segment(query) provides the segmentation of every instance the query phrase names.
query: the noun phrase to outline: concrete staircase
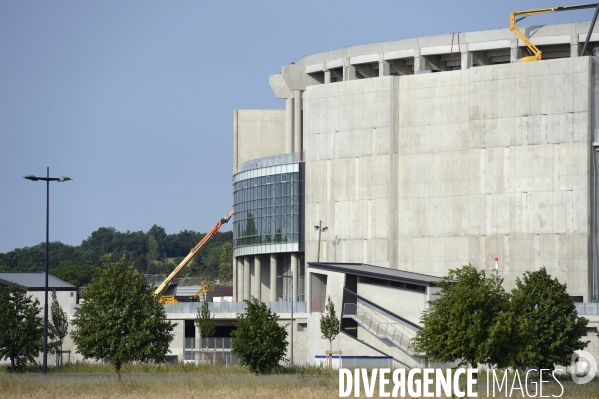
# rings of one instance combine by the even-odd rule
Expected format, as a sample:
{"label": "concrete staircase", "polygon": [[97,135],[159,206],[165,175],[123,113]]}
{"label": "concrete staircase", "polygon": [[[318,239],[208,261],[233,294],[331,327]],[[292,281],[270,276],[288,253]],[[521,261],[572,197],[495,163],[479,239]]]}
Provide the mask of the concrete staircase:
{"label": "concrete staircase", "polygon": [[344,303],[342,318],[350,318],[354,320],[364,329],[381,340],[385,340],[398,348],[405,353],[411,356],[418,356],[419,354],[414,351],[412,340],[415,336],[406,329],[395,323],[389,322],[385,316],[375,311],[360,304]]}

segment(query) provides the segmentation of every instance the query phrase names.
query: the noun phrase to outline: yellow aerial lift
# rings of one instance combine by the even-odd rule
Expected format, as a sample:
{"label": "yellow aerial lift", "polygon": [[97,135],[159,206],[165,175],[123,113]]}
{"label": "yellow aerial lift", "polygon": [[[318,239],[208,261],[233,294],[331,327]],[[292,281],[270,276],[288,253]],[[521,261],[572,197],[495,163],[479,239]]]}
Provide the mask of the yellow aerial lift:
{"label": "yellow aerial lift", "polygon": [[[167,303],[168,302],[178,302],[174,296],[164,296],[162,295],[174,279],[179,272],[193,257],[204,245],[209,240],[218,232],[223,224],[227,223],[233,214],[233,209],[227,215],[218,222],[216,224],[191,250],[190,252],[161,284],[155,291],[154,294],[159,298],[159,302]],[[214,292],[214,282],[208,281],[202,281],[202,289],[193,297],[196,298],[206,292]]]}
{"label": "yellow aerial lift", "polygon": [[529,16],[546,13],[554,12],[578,10],[592,8],[597,8],[586,40],[581,53],[583,56],[595,23],[599,9],[599,3],[593,3],[591,4],[559,7],[545,8],[521,11],[518,11],[510,13],[510,30],[514,32],[517,37],[521,40],[530,51],[532,55],[523,58],[519,61],[525,62],[542,60],[542,53],[523,32],[518,29],[516,23]]}

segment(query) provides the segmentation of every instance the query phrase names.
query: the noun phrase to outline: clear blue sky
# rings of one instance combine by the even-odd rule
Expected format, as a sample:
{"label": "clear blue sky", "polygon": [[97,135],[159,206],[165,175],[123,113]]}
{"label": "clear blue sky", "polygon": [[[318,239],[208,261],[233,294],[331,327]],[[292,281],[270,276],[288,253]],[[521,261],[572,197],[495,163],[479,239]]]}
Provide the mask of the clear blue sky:
{"label": "clear blue sky", "polygon": [[[571,1],[396,1],[123,1],[38,1],[4,0],[0,2],[0,253],[45,241],[45,183],[23,180],[24,175],[44,176],[49,165],[51,176],[70,176],[74,181],[50,184],[50,240],[77,245],[99,227],[113,227],[121,231],[146,231],[154,224],[164,227],[169,234],[186,229],[205,232],[231,208],[232,142],[232,115],[234,109],[284,108],[284,102],[275,98],[268,84],[268,75],[280,72],[281,66],[309,54],[348,46],[417,36],[508,27],[509,11],[579,3]],[[593,10],[530,17],[528,25],[591,20]]]}

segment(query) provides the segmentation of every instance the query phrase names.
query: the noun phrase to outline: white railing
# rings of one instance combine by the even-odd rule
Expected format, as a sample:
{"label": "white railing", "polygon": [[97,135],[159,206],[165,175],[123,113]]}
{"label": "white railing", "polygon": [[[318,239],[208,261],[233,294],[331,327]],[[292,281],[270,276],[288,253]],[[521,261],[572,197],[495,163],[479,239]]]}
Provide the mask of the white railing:
{"label": "white railing", "polygon": [[581,316],[588,315],[599,315],[599,303],[575,303],[577,313]]}
{"label": "white railing", "polygon": [[[244,313],[246,308],[245,302],[209,302],[209,311],[214,314],[225,313]],[[201,305],[199,302],[180,302],[176,303],[165,303],[164,305],[166,313],[190,313],[195,314]],[[265,302],[265,306],[275,313],[290,313],[292,302]],[[293,302],[293,309],[294,313],[306,313],[306,302]]]}
{"label": "white railing", "polygon": [[[232,353],[231,349],[232,337],[203,337],[199,339],[192,337],[186,337],[184,340],[184,347],[183,360],[189,362],[213,364],[220,364],[231,365],[239,363],[239,359]],[[199,349],[197,346],[199,343]]]}
{"label": "white railing", "polygon": [[361,307],[356,304],[350,303],[344,304],[342,317],[354,319],[360,325],[371,333],[379,338],[388,340],[393,344],[409,354],[414,355],[415,353],[412,342],[412,337],[408,336],[395,327],[393,323],[381,322],[375,318],[372,314],[366,311]]}

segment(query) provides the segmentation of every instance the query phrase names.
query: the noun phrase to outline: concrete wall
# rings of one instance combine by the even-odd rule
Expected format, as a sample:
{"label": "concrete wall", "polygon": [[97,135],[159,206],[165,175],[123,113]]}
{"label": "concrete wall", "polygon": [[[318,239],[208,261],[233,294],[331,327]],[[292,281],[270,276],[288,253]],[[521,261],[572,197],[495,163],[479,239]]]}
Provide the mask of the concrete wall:
{"label": "concrete wall", "polygon": [[[524,271],[546,267],[548,272],[567,284],[571,295],[582,295],[588,302],[589,166],[591,58],[583,57],[536,62],[479,67],[466,70],[408,76],[374,78],[307,87],[304,96],[304,142],[306,165],[306,223],[310,226],[320,219],[329,229],[323,236],[321,260],[332,261],[337,248],[337,262],[362,262],[440,276],[449,270],[469,262],[479,268],[489,268],[498,256],[508,290]],[[316,260],[317,235],[312,229],[306,229],[306,260]]]}
{"label": "concrete wall", "polygon": [[178,356],[180,361],[184,360],[184,341],[185,335],[185,320],[180,319],[178,320],[171,320],[175,325],[173,332],[174,337],[169,347],[170,353],[167,355],[174,355]]}
{"label": "concrete wall", "polygon": [[[58,303],[67,314],[73,313],[73,307],[77,302],[77,291],[57,291],[56,294]],[[45,300],[45,291],[28,291],[28,295],[29,295],[35,300],[36,298],[39,302],[42,309],[41,314],[43,318],[43,311]],[[48,293],[48,313],[51,318],[52,293],[51,288]]]}
{"label": "concrete wall", "polygon": [[[394,182],[389,173],[390,167],[389,144],[391,137],[392,78],[380,78],[308,87],[305,93],[304,114],[304,142],[306,165],[306,175],[305,214],[306,226],[312,226],[320,220],[330,229],[322,234],[321,261],[335,261],[335,251],[337,262],[352,262],[356,261],[383,266],[390,266],[388,251],[389,247],[389,191]],[[306,228],[306,252],[308,261],[315,261],[318,235],[312,228]],[[339,245],[333,247],[334,238],[339,238]]]}
{"label": "concrete wall", "polygon": [[427,296],[424,292],[410,291],[412,290],[391,287],[387,287],[379,285],[358,283],[358,295],[359,295],[381,306],[391,312],[419,325],[422,312],[427,308]]}
{"label": "concrete wall", "polygon": [[235,110],[234,113],[233,173],[237,173],[237,168],[239,164],[253,159],[285,153],[285,110]]}

